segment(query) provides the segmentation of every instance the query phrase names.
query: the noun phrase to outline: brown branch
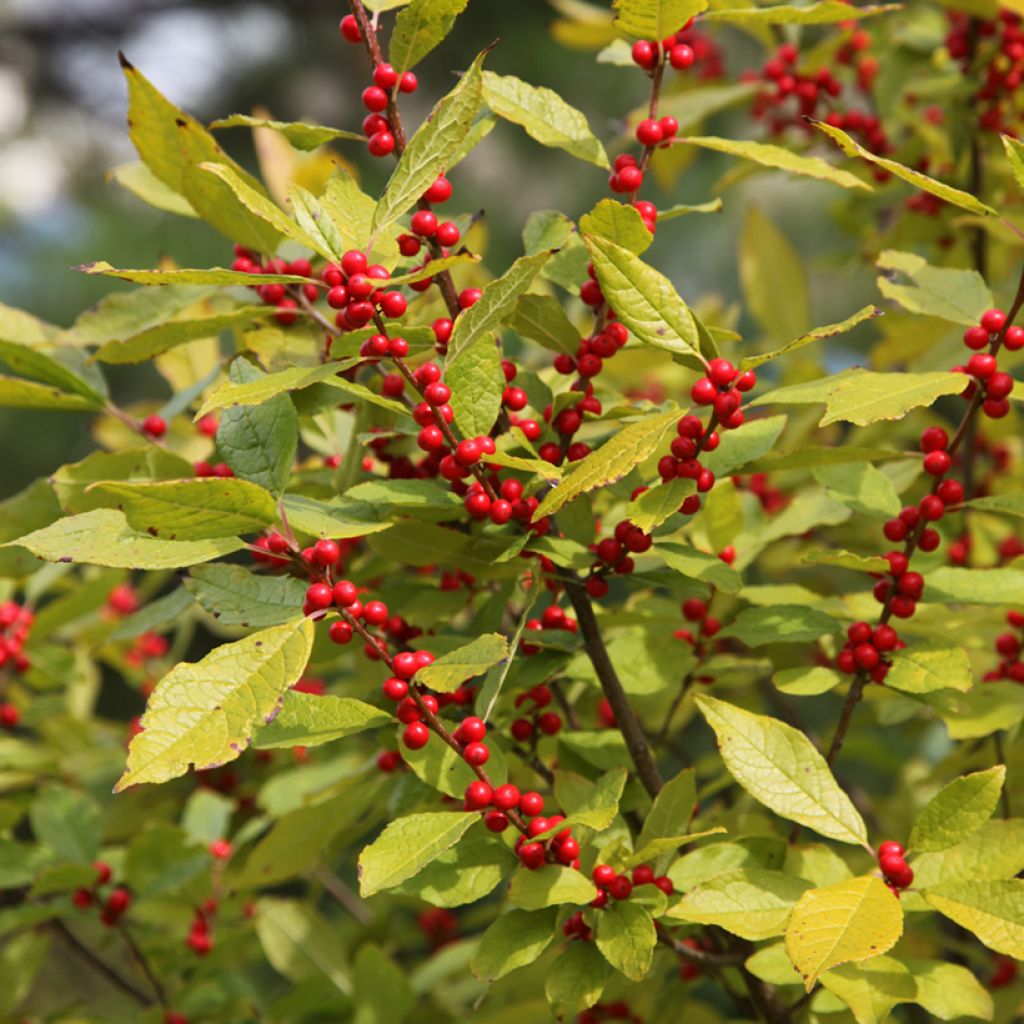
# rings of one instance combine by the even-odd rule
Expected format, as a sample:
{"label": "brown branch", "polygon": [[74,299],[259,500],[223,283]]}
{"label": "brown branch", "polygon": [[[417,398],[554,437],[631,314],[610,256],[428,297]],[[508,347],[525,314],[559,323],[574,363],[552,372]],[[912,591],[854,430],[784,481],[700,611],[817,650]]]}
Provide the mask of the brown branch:
{"label": "brown branch", "polygon": [[85,962],[114,986],[144,1007],[154,1006],[154,1000],[103,960],[74,934],[64,922],[58,919],[50,922],[50,928],[58,934]]}

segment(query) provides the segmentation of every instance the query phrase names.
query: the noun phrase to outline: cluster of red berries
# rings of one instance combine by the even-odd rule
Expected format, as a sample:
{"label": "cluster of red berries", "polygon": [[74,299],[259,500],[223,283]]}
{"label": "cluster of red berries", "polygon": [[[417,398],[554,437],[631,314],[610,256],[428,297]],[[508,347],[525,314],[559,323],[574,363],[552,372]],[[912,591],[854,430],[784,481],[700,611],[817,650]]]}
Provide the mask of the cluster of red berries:
{"label": "cluster of red berries", "polygon": [[212,921],[217,911],[217,901],[211,898],[205,901],[201,907],[197,907],[188,933],[185,940],[186,947],[199,957],[205,957],[214,949],[214,943],[212,933]]}
{"label": "cluster of red berries", "polygon": [[[308,301],[315,302],[319,294],[319,288],[313,280],[313,269],[309,259],[301,258],[290,262],[277,258],[271,258],[262,263],[259,255],[237,243],[234,248],[235,257],[231,269],[240,273],[261,274],[288,274],[311,279],[301,287],[303,294]],[[264,304],[276,307],[275,318],[283,327],[294,323],[298,315],[298,301],[288,293],[288,288],[281,282],[251,286]]]}
{"label": "cluster of red berries", "polygon": [[[327,263],[321,272],[321,278],[327,289],[326,300],[329,307],[336,310],[335,323],[341,330],[355,330],[365,327],[374,317],[376,312],[388,319],[400,319],[407,310],[407,300],[400,291],[382,289],[379,283],[389,280],[390,272],[381,264],[370,264],[365,254],[357,249],[344,252],[340,263]],[[369,339],[362,347],[361,354],[365,356],[382,355],[402,356],[408,353],[408,346],[404,339],[389,339],[383,346],[378,340],[371,344]]]}
{"label": "cluster of red berries", "polygon": [[146,631],[138,636],[124,654],[126,664],[138,668],[143,666],[150,661],[155,661],[165,657],[168,652],[170,645],[166,637],[151,631]]}
{"label": "cluster of red berries", "polygon": [[878,851],[878,864],[888,886],[897,895],[912,884],[914,876],[913,871],[905,860],[905,851],[902,845],[894,841],[887,841],[880,844]]}
{"label": "cluster of red berries", "polygon": [[[31,666],[31,661],[24,651],[24,647],[29,637],[34,620],[34,614],[31,609],[11,600],[0,603],[0,671],[8,667],[17,674],[24,674]],[[20,712],[18,707],[9,701],[2,701],[0,705],[0,728],[13,729],[20,721]]]}
{"label": "cluster of red berries", "polygon": [[[1020,115],[1017,91],[1024,80],[1024,28],[1019,14],[1004,8],[992,19],[970,16],[965,12],[947,10],[950,28],[946,38],[946,46],[951,57],[960,62],[965,74],[976,72],[981,67],[984,73],[984,81],[975,96],[979,126],[991,131],[1016,137]],[[972,43],[972,33],[976,34],[976,43]]]}
{"label": "cluster of red berries", "polygon": [[[979,389],[984,396],[981,409],[986,416],[996,419],[1005,417],[1009,411],[1008,397],[1014,388],[1014,380],[1011,375],[999,370],[996,355],[997,347],[1000,342],[1010,351],[1017,351],[1024,347],[1024,328],[1014,325],[1006,326],[1007,316],[1002,310],[992,309],[983,313],[978,324],[967,329],[963,337],[964,344],[975,352],[964,366],[954,367],[954,372],[964,373],[974,378],[962,394],[965,399],[972,399]],[[979,351],[989,347],[989,352]]]}
{"label": "cluster of red berries", "polygon": [[[589,550],[597,557],[584,584],[587,592],[593,598],[600,599],[608,594],[610,587],[607,578],[607,574],[630,575],[636,567],[632,554],[642,554],[649,550],[653,543],[652,537],[627,519],[615,524],[612,537],[607,537],[589,546]],[[638,487],[631,494],[634,499],[648,489],[644,487]]]}
{"label": "cluster of red berries", "polygon": [[[682,614],[687,621],[699,626],[699,631],[697,635],[690,629],[685,627],[674,631],[673,636],[692,645],[699,656],[703,654],[706,642],[721,630],[722,624],[719,619],[709,614],[708,603],[701,598],[687,598],[681,605]],[[698,680],[702,682],[711,680],[702,677]]]}
{"label": "cluster of red berries", "polygon": [[679,36],[685,34],[692,26],[694,19],[690,19],[682,29],[660,41],[639,39],[632,46],[632,58],[635,63],[649,73],[653,73],[659,64],[668,64],[676,70],[685,71],[694,64],[696,57],[694,50],[687,42],[680,40]]}
{"label": "cluster of red berries", "polygon": [[748,70],[740,74],[740,81],[765,83],[754,100],[751,112],[755,118],[761,119],[770,114],[769,130],[772,135],[779,135],[789,126],[804,128],[809,127],[804,118],[818,118],[819,106],[840,96],[844,87],[827,66],[811,74],[801,73],[797,68],[799,50],[792,42],[779,45],[774,54],[766,60],[760,71]]}
{"label": "cluster of red berries", "polygon": [[790,503],[790,497],[772,483],[767,473],[755,472],[746,477],[732,476],[731,480],[735,488],[739,490],[749,490],[758,500],[763,511],[769,515],[779,512]]}
{"label": "cluster of red berries", "polygon": [[997,668],[986,672],[982,678],[985,683],[1005,679],[1024,685],[1024,664],[1021,660],[1022,642],[1024,635],[1024,613],[1017,611],[1009,611],[1005,620],[1018,633],[1006,632],[997,636],[994,646],[1000,658]]}
{"label": "cluster of red berries", "polygon": [[[565,819],[563,815],[554,815],[548,818],[542,817],[539,812],[527,824],[527,830],[516,839],[515,850],[520,861],[528,870],[538,870],[546,864],[559,864],[579,870],[580,865],[579,856],[580,848],[578,840],[571,834],[571,828],[563,828],[551,835],[543,836],[562,824]],[[520,809],[524,815],[528,813],[520,805]],[[540,794],[530,794],[536,798]]]}
{"label": "cluster of red berries", "polygon": [[432,949],[438,949],[458,938],[458,918],[448,908],[430,907],[421,912],[417,918],[417,924],[427,939]]}
{"label": "cluster of red berries", "polygon": [[577,1024],[603,1024],[603,1022],[616,1020],[624,1021],[628,1024],[643,1024],[643,1019],[638,1015],[633,1014],[626,1002],[619,1002],[602,1004],[600,1003],[580,1013],[577,1018]]}
{"label": "cluster of red berries", "polygon": [[[470,784],[464,793],[463,810],[483,812],[485,827],[493,833],[505,832],[510,822],[509,815],[516,811],[523,819],[532,818],[545,827],[534,826],[531,835],[535,836],[558,824],[562,819],[546,819],[541,817],[544,807],[543,797],[536,791],[521,792],[515,785],[508,783],[493,787],[481,779]],[[525,833],[519,837],[520,843],[517,847],[517,853],[524,864],[532,860],[536,853],[532,848],[523,855],[522,842],[528,837]],[[544,850],[540,859],[533,867],[540,867],[544,862]],[[532,846],[543,847],[538,842]]]}
{"label": "cluster of red berries", "polygon": [[93,868],[96,873],[95,879],[91,887],[77,888],[72,895],[72,904],[83,911],[97,905],[100,909],[100,920],[108,927],[115,927],[131,905],[131,894],[125,887],[113,887],[104,898],[100,890],[111,881],[112,871],[109,865],[101,861],[93,863]]}
{"label": "cluster of red berries", "polygon": [[[509,732],[517,742],[526,742],[531,740],[538,734],[555,735],[561,730],[563,723],[561,716],[557,712],[542,710],[551,704],[552,698],[551,689],[542,683],[519,695],[515,697],[515,708],[520,709],[527,705],[529,717],[521,715],[512,721]],[[561,613],[560,621],[556,615],[546,615],[552,609],[546,609],[545,614],[549,622],[559,621],[559,625],[543,625],[543,628],[556,629],[568,629],[564,622],[568,617],[556,606],[551,606]],[[534,623],[539,620],[529,620]]]}
{"label": "cluster of red berries", "polygon": [[[836,657],[836,665],[841,671],[852,674],[862,671],[868,672],[872,681],[882,684],[890,668],[890,663],[884,656],[906,646],[893,627],[883,623],[873,627],[867,622],[860,621],[852,624],[847,630],[847,641]],[[904,573],[914,578],[913,585],[917,584],[918,573]]]}
{"label": "cluster of red berries", "polygon": [[627,900],[632,894],[634,887],[653,885],[667,896],[671,896],[675,890],[673,884],[667,876],[656,876],[654,870],[648,865],[640,865],[633,869],[631,876],[617,873],[614,868],[607,864],[597,864],[593,869],[591,877],[599,892],[590,905],[599,910],[607,905],[609,898],[617,900]]}

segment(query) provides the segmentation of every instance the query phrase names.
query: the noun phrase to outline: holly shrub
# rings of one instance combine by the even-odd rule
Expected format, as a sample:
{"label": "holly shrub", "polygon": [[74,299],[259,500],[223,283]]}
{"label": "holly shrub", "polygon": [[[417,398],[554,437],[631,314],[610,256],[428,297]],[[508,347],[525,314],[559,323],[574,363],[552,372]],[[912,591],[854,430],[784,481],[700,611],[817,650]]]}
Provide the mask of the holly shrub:
{"label": "holly shrub", "polygon": [[[1022,764],[1024,589],[1018,353],[1024,348],[1022,244],[1024,26],[1016,9],[978,0],[861,7],[837,0],[777,5],[678,0],[559,1],[551,30],[637,94],[600,141],[571,99],[489,67],[490,38],[476,55],[437,51],[459,73],[420,125],[402,116],[418,63],[443,42],[467,0],[352,0],[336,45],[345,60],[365,64],[364,123],[343,129],[236,114],[205,127],[162,95],[124,55],[129,133],[140,159],[115,174],[141,200],[219,231],[222,267],[123,269],[95,261],[78,269],[128,282],[65,329],[5,306],[0,317],[1,403],[75,412],[96,449],[0,504],[0,737],[3,1019],[32,1021],[259,1022],[855,1022],[1022,1019],[1024,830],[1009,770]],[[523,254],[504,267],[487,258],[483,222],[458,204],[460,161],[493,131],[518,131],[557,153],[572,181],[604,174],[611,194],[588,209],[532,212],[521,229]],[[721,207],[747,201],[736,248],[743,307],[671,282],[646,255],[656,236],[697,237]],[[828,219],[841,246],[811,262],[754,201],[796,179],[804,231]],[[245,125],[276,158],[264,183],[224,153],[215,133]],[[154,395],[116,406],[104,370],[149,362]],[[856,309],[839,277],[866,276],[879,304]],[[845,318],[815,327],[823,280]],[[681,181],[696,203],[654,205]],[[500,189],[522,187],[510,162]]]}

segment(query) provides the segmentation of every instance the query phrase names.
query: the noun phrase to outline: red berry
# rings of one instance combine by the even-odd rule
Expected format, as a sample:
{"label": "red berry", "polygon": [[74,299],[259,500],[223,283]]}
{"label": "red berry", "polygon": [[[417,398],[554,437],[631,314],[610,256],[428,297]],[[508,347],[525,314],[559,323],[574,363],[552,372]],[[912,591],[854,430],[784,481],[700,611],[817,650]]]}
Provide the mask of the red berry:
{"label": "red berry", "polygon": [[983,313],[980,319],[980,325],[987,331],[991,333],[997,333],[1002,329],[1006,322],[1006,314],[1002,311],[998,309],[990,309]]}
{"label": "red berry", "polygon": [[329,639],[334,643],[340,645],[345,645],[352,641],[353,635],[353,628],[347,621],[340,619],[331,623],[328,632]]}
{"label": "red berry", "polygon": [[531,870],[536,870],[542,866],[545,862],[546,853],[543,844],[536,842],[524,843],[519,849],[518,854],[520,860],[524,866]]}
{"label": "red berry", "polygon": [[509,824],[509,820],[507,816],[500,811],[489,811],[485,816],[484,821],[485,827],[490,831],[494,833],[500,833],[506,830]]}
{"label": "red berry", "polygon": [[444,247],[452,247],[458,242],[461,236],[459,229],[453,222],[446,221],[438,224],[435,235],[437,242]]}
{"label": "red berry", "polygon": [[391,65],[387,63],[381,63],[376,66],[373,73],[373,78],[376,85],[382,89],[389,91],[398,83],[399,75]]}
{"label": "red berry", "polygon": [[451,197],[452,191],[452,187],[449,181],[443,176],[439,176],[423,195],[424,199],[432,203],[441,204],[445,202]]}
{"label": "red berry", "polygon": [[155,439],[165,436],[167,425],[164,419],[157,415],[151,415],[146,417],[142,424],[142,430],[146,435]]}
{"label": "red berry", "polygon": [[477,780],[469,785],[465,792],[465,802],[471,809],[478,810],[488,806],[491,803],[493,794],[491,787],[483,781]]}
{"label": "red berry", "polygon": [[618,900],[623,900],[628,899],[632,891],[632,884],[630,880],[624,876],[620,875],[616,875],[607,886],[607,890],[611,896]]}
{"label": "red berry", "polygon": [[473,766],[481,766],[486,763],[489,758],[489,749],[485,744],[477,742],[468,744],[464,749],[463,756],[466,762]]}
{"label": "red berry", "polygon": [[923,467],[928,474],[935,476],[942,476],[950,470],[952,463],[952,459],[948,452],[939,450],[928,452],[923,461]]}
{"label": "red berry", "polygon": [[386,92],[381,88],[377,86],[369,86],[362,91],[362,102],[367,109],[374,113],[379,113],[386,109],[388,102],[388,97]]}
{"label": "red berry", "polygon": [[419,721],[415,721],[409,723],[403,733],[402,740],[405,747],[411,750],[418,750],[423,748],[429,740],[429,730],[425,724]]}
{"label": "red berry", "polygon": [[370,135],[368,141],[368,149],[371,154],[376,157],[384,157],[390,154],[394,151],[396,145],[396,141],[391,131],[380,129]]}
{"label": "red berry", "polygon": [[656,120],[649,118],[640,122],[636,130],[636,138],[641,145],[648,147],[652,147],[661,142],[664,136],[662,125]]}
{"label": "red berry", "polygon": [[718,388],[710,379],[705,377],[697,381],[691,389],[691,398],[697,405],[709,405],[713,403],[718,395]]}
{"label": "red berry", "polygon": [[326,609],[332,604],[334,599],[332,589],[330,586],[324,583],[315,583],[308,588],[305,595],[307,604],[312,608],[316,610]]}
{"label": "red berry", "polygon": [[401,76],[399,82],[399,90],[403,93],[412,93],[418,88],[418,80],[416,75],[412,72],[406,71]]}
{"label": "red berry", "polygon": [[695,54],[692,48],[684,44],[680,44],[672,47],[669,53],[669,60],[673,68],[677,70],[683,70],[690,67],[694,63]]}
{"label": "red berry", "polygon": [[542,813],[544,806],[544,801],[542,795],[534,791],[527,791],[521,795],[519,802],[519,809],[527,816],[532,817]]}
{"label": "red berry", "polygon": [[362,35],[356,18],[352,14],[347,14],[341,20],[339,26],[340,33],[346,40],[352,43],[358,43],[362,41]]}

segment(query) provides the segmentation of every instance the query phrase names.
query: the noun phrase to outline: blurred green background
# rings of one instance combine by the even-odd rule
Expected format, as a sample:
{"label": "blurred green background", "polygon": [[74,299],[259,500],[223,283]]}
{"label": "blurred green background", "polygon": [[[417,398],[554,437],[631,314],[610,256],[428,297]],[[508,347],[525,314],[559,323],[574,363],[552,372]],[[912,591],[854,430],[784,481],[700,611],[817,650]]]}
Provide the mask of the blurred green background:
{"label": "blurred green background", "polygon": [[[63,326],[117,284],[74,271],[75,265],[100,258],[121,267],[149,267],[168,254],[182,266],[227,265],[231,244],[200,222],[159,213],[104,178],[109,169],[134,158],[125,125],[126,96],[116,54],[119,49],[172,100],[204,121],[264,105],[276,117],[358,130],[364,113],[358,96],[369,78],[365,52],[340,40],[336,23],[348,7],[338,0],[177,2],[148,0],[0,0],[0,299]],[[564,49],[549,34],[557,12],[547,0],[473,0],[448,39],[419,66],[420,90],[402,101],[407,123],[415,126],[477,51],[497,39],[487,66],[554,89],[583,111],[614,155],[629,110],[647,99],[648,81],[634,69],[595,64],[594,53]],[[679,219],[663,226],[647,258],[670,275],[688,302],[714,293],[728,303],[738,297],[736,241],[747,204],[754,201],[782,226],[804,255],[817,256],[814,310],[816,323],[840,318],[873,297],[869,275],[851,279],[851,266],[829,264],[839,238],[821,215],[837,197],[824,186],[788,182],[775,174],[728,193],[723,214]],[[535,143],[515,126],[501,124],[455,172],[455,209],[484,212],[488,233],[487,265],[497,273],[521,251],[520,232],[531,210],[557,208],[575,218],[608,192],[602,171]],[[17,491],[32,479],[86,453],[92,447],[83,417],[70,413],[0,410],[0,499]],[[684,173],[669,197],[651,179],[643,194],[661,205],[709,200],[725,159],[708,154]],[[110,373],[115,400],[122,403],[166,391],[152,370],[114,367]],[[340,152],[359,167],[366,191],[378,192],[392,163],[371,160],[360,143],[339,143]],[[763,58],[752,39],[726,35],[729,76]],[[235,158],[255,169],[249,132],[237,128],[218,137]],[[751,136],[752,125],[739,110],[723,134]]]}

